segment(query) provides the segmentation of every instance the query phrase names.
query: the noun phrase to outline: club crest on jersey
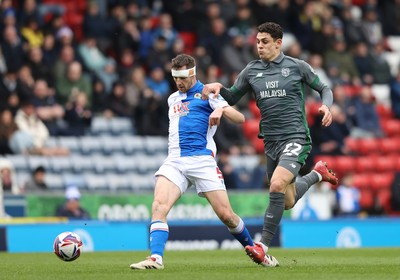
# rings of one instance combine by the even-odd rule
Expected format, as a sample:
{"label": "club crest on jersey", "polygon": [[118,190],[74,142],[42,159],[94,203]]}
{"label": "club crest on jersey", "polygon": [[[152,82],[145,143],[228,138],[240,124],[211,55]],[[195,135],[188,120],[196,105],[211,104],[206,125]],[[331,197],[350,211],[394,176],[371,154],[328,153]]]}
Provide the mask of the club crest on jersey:
{"label": "club crest on jersey", "polygon": [[290,69],[288,68],[282,68],[281,73],[283,77],[288,77],[290,74]]}
{"label": "club crest on jersey", "polygon": [[194,93],[194,98],[201,99],[201,93],[196,93],[195,95]]}

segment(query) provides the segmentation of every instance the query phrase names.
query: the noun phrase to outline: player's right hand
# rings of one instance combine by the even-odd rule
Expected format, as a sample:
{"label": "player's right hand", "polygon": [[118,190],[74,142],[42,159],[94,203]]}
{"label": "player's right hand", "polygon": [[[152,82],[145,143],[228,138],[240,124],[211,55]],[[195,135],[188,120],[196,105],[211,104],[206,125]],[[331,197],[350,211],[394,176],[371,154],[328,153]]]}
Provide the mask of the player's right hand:
{"label": "player's right hand", "polygon": [[209,98],[209,94],[212,93],[214,94],[213,98],[217,98],[219,95],[220,89],[222,88],[222,84],[218,83],[208,83],[210,84],[205,84],[202,91],[202,98],[203,100],[207,100]]}

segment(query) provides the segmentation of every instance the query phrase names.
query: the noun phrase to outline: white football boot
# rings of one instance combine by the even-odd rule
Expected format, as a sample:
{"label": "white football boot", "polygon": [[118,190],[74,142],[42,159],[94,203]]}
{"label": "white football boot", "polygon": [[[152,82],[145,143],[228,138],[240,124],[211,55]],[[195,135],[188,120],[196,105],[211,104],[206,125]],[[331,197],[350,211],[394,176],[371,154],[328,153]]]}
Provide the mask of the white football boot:
{"label": "white football boot", "polygon": [[155,257],[147,257],[146,260],[142,261],[138,263],[131,264],[130,267],[132,269],[146,270],[147,269],[157,269],[161,270],[164,269],[164,265],[157,262]]}

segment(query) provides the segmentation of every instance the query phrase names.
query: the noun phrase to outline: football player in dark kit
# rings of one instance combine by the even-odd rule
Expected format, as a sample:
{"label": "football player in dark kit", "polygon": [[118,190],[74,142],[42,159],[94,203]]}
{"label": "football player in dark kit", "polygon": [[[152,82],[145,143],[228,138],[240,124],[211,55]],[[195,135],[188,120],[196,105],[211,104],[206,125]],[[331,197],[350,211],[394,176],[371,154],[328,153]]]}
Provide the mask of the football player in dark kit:
{"label": "football player in dark kit", "polygon": [[208,98],[209,93],[214,93],[214,98],[220,94],[231,105],[235,104],[247,93],[253,93],[261,113],[261,131],[264,136],[264,148],[267,159],[267,174],[270,185],[269,205],[265,213],[261,240],[254,245],[245,247],[247,254],[260,264],[265,264],[265,255],[278,227],[285,209],[291,209],[312,185],[323,180],[336,186],[338,180],[333,172],[327,168],[327,164],[321,161],[317,163],[311,172],[304,176],[296,179],[300,169],[304,164],[312,148],[310,133],[306,119],[304,93],[304,84],[308,85],[320,94],[322,101],[319,112],[322,116],[322,126],[329,126],[333,120],[329,109],[333,101],[332,91],[322,82],[309,64],[304,61],[284,55],[281,50],[283,33],[281,26],[272,22],[267,22],[258,26],[256,39],[258,52],[260,59],[252,61],[239,73],[233,86],[227,89],[221,83],[213,83],[205,85],[202,93],[204,98]]}

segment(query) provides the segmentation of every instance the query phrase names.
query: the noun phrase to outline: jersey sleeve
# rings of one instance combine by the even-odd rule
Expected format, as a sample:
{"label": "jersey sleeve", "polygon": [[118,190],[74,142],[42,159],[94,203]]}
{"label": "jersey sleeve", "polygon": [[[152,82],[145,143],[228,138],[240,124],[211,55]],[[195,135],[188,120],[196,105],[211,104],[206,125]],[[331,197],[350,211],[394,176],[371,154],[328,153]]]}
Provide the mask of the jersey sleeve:
{"label": "jersey sleeve", "polygon": [[226,107],[226,106],[230,106],[229,105],[225,99],[220,95],[216,98],[214,98],[214,94],[210,94],[209,97],[209,102],[210,106],[213,110]]}
{"label": "jersey sleeve", "polygon": [[248,92],[251,91],[251,86],[249,82],[248,77],[249,63],[237,76],[233,86],[231,87],[231,91],[236,94],[242,96]]}
{"label": "jersey sleeve", "polygon": [[299,60],[299,67],[303,81],[313,89],[317,91],[320,94],[322,101],[323,104],[328,106],[329,107],[332,105],[333,101],[333,95],[332,91],[325,83],[321,81],[313,68],[306,62],[302,60]]}

